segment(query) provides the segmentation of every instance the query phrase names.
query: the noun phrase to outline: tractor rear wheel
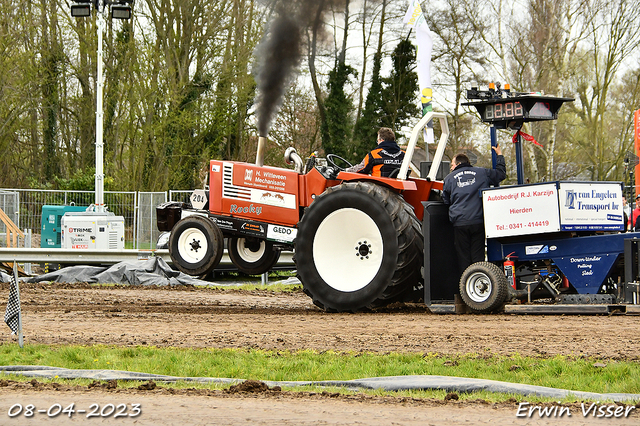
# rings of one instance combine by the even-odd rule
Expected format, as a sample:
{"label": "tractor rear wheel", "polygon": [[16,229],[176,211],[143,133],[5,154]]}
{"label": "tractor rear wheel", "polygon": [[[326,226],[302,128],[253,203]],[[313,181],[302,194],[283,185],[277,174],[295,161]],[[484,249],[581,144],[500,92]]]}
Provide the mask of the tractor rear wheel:
{"label": "tractor rear wheel", "polygon": [[356,182],[330,187],[307,208],[300,223],[296,241],[295,258],[299,277],[303,285],[304,292],[312,298],[314,304],[330,312],[355,311],[383,306],[397,300],[421,281],[421,268],[423,261],[423,246],[421,226],[412,209],[399,195],[382,186],[366,182]]}
{"label": "tractor rear wheel", "polygon": [[194,276],[205,275],[214,270],[220,261],[224,250],[223,234],[217,225],[209,218],[193,214],[182,219],[173,227],[169,241],[169,253],[174,265],[182,272]]}
{"label": "tractor rear wheel", "polygon": [[270,270],[275,265],[279,258],[280,254],[279,250],[274,250],[272,242],[261,239],[249,237],[231,237],[228,241],[228,252],[231,260],[240,272],[250,275],[259,275]]}
{"label": "tractor rear wheel", "polygon": [[507,297],[509,283],[502,269],[493,263],[485,262],[478,262],[469,266],[462,274],[459,285],[460,294],[465,304],[473,311],[479,313],[484,313],[493,311],[502,307]]}

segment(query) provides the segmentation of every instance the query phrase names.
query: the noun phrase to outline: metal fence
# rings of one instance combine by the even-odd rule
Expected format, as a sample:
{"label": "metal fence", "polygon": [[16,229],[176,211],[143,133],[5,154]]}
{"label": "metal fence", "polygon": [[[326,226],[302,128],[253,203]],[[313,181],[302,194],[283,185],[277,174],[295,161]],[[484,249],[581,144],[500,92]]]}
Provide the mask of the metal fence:
{"label": "metal fence", "polygon": [[[150,193],[146,192],[125,192],[105,191],[104,199],[107,210],[119,216],[123,216],[125,221],[125,236],[126,248],[154,248],[159,234],[157,230],[155,206],[167,201],[167,192]],[[0,189],[0,206],[20,229],[31,229],[34,234],[40,234],[42,209],[42,205],[66,205],[89,206],[94,203],[95,195],[94,191],[70,191],[48,190],[14,189]],[[6,232],[4,225],[0,221],[0,232]]]}
{"label": "metal fence", "polygon": [[156,247],[156,243],[160,234],[157,228],[156,206],[167,201],[167,192],[138,192],[136,232],[136,244],[135,248],[140,249],[152,249]]}
{"label": "metal fence", "polygon": [[[0,207],[10,219],[12,219],[17,225],[19,216],[18,208],[17,207],[19,203],[19,194],[16,192],[8,190],[0,190]],[[0,233],[6,234],[6,227],[4,223],[0,221]]]}

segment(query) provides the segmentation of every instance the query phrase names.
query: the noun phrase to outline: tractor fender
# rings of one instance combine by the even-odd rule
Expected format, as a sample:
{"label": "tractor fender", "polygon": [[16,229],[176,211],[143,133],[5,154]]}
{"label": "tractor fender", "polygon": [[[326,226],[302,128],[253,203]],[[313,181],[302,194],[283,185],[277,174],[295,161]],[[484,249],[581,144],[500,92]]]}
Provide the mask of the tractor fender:
{"label": "tractor fender", "polygon": [[414,191],[418,189],[416,183],[410,180],[399,180],[395,178],[380,177],[376,177],[359,173],[347,172],[341,171],[336,178],[344,182],[359,182],[357,181],[375,183],[386,187],[395,191]]}

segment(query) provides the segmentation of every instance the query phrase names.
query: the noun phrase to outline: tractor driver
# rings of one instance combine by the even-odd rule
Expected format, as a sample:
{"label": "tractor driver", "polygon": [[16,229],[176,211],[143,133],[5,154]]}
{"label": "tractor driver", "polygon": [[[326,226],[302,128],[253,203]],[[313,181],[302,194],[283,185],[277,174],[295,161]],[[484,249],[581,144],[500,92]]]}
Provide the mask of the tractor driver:
{"label": "tractor driver", "polygon": [[361,163],[346,169],[347,172],[354,172],[366,174],[370,174],[377,177],[389,177],[393,172],[401,167],[405,152],[401,150],[395,140],[395,135],[391,128],[381,127],[377,134],[377,147],[365,156]]}

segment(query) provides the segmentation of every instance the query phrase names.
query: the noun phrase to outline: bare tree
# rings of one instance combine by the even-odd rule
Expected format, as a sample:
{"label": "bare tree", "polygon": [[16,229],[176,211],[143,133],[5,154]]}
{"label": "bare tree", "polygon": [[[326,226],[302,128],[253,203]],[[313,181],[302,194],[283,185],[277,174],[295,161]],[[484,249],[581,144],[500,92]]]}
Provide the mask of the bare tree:
{"label": "bare tree", "polygon": [[284,149],[289,146],[294,147],[303,158],[307,157],[320,148],[320,122],[317,110],[317,104],[312,94],[303,84],[303,77],[294,81],[285,95],[279,113],[276,117],[270,131],[270,141],[278,147],[267,152],[267,159],[271,164],[284,166],[283,155]]}
{"label": "bare tree", "polygon": [[[478,68],[484,66],[486,61],[483,45],[481,43],[481,36],[486,29],[485,25],[474,19],[480,3],[474,0],[457,1],[453,0],[445,0],[440,7],[426,14],[427,21],[434,36],[434,48],[432,58],[432,64],[436,71],[436,78],[441,85],[450,89],[446,92],[442,90],[441,94],[453,92],[453,98],[450,103],[452,107],[445,107],[445,111],[450,114],[451,140],[450,145],[454,153],[464,146],[468,148],[473,148],[469,135],[470,125],[470,120],[462,110],[460,106],[463,94],[472,82],[476,80],[476,72]],[[440,105],[448,105],[443,101]]]}
{"label": "bare tree", "polygon": [[592,43],[589,47],[588,54],[589,61],[584,69],[585,73],[576,77],[576,87],[579,98],[577,112],[583,127],[582,131],[574,132],[572,140],[582,148],[585,156],[585,166],[589,171],[590,179],[605,180],[619,176],[624,155],[629,145],[620,139],[620,127],[616,123],[616,106],[613,102],[611,93],[620,77],[619,72],[626,59],[637,53],[640,46],[640,9],[635,1],[628,0],[610,0],[598,5],[595,18],[590,22]]}
{"label": "bare tree", "polygon": [[[510,51],[511,67],[505,74],[510,76],[512,85],[518,90],[536,91],[559,96],[570,94],[569,80],[573,71],[584,61],[584,57],[578,54],[578,47],[590,35],[589,22],[594,18],[589,11],[588,1],[580,0],[561,0],[557,1],[543,0],[530,0],[525,22],[515,21],[509,28],[515,42]],[[544,124],[529,125],[527,131],[533,133],[534,137],[541,142],[544,148],[528,143],[524,145],[529,161],[528,167],[530,179],[535,182],[541,180],[552,180],[556,178],[555,172],[556,145],[558,136],[563,130],[562,120]]]}

